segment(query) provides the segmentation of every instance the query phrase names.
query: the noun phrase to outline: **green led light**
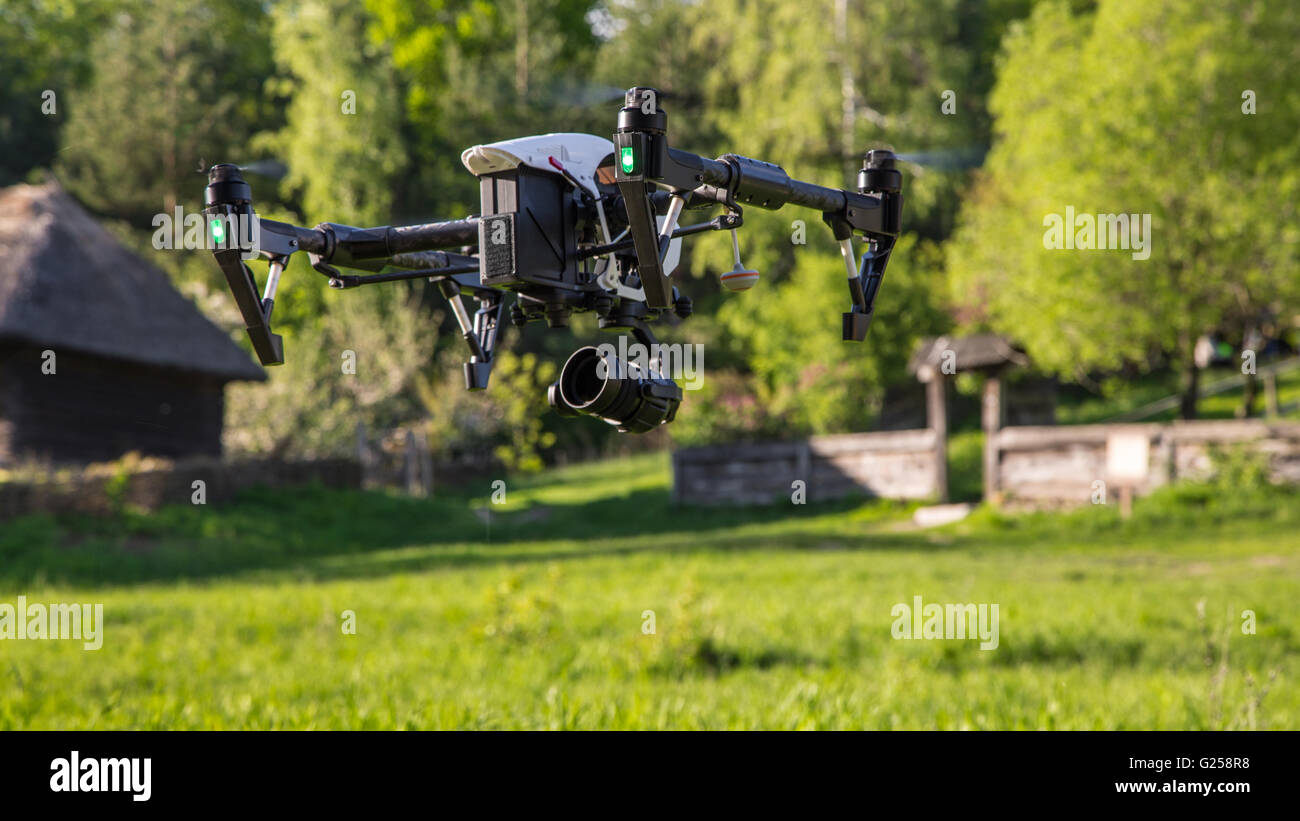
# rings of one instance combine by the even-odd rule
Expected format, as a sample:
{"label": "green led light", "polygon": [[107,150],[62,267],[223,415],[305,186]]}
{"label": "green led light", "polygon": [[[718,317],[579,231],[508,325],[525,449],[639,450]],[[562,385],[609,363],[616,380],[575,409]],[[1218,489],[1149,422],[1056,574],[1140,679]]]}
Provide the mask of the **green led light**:
{"label": "green led light", "polygon": [[623,172],[627,174],[633,173],[635,166],[635,160],[634,149],[630,146],[621,148],[621,164]]}
{"label": "green led light", "polygon": [[225,236],[224,221],[220,218],[213,218],[210,222],[210,226],[212,237],[215,243],[220,244],[224,242]]}

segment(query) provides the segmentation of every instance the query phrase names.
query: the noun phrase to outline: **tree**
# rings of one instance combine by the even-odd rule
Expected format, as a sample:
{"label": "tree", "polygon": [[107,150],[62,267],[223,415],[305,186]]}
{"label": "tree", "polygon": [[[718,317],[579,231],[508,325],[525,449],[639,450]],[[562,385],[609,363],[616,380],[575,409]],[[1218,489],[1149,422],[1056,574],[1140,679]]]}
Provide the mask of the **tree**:
{"label": "tree", "polygon": [[933,298],[939,287],[939,253],[935,246],[908,236],[898,243],[888,268],[871,329],[864,343],[844,342],[841,337],[841,314],[848,302],[843,263],[837,251],[828,248],[801,251],[789,276],[778,283],[770,283],[762,297],[751,301],[749,292],[730,301],[719,317],[730,344],[746,350],[756,386],[755,396],[781,432],[828,433],[862,429],[879,410],[885,387],[906,373],[905,365],[920,336],[945,330],[949,322]]}
{"label": "tree", "polygon": [[268,384],[233,383],[229,388],[226,446],[234,453],[302,457],[343,456],[354,452],[356,423],[364,422],[369,430],[385,430],[421,415],[415,384],[433,347],[435,323],[413,302],[405,289],[370,285],[345,294],[334,293],[335,303],[314,322],[295,328],[282,327],[287,355],[285,364],[271,370]]}
{"label": "tree", "polygon": [[[922,16],[902,2],[868,3],[829,0],[803,5],[764,0],[694,7],[690,40],[693,51],[713,57],[710,69],[688,82],[698,85],[700,125],[690,125],[701,138],[716,134],[715,152],[732,151],[781,164],[792,176],[832,187],[853,187],[863,151],[871,146],[892,145],[901,150],[968,146],[981,140],[983,89],[970,78],[985,56],[961,42],[971,28],[995,25],[955,0]],[[715,299],[727,356],[710,356],[714,363],[738,357],[755,378],[752,398],[717,395],[718,401],[764,409],[783,431],[825,432],[862,429],[879,408],[887,385],[908,379],[904,364],[919,337],[945,330],[934,243],[916,237],[943,237],[968,173],[905,166],[904,239],[890,263],[868,341],[862,346],[841,341],[839,314],[849,306],[843,264],[831,234],[816,213],[789,206],[775,213],[749,207],[740,239],[744,263],[761,269],[765,279],[747,293]],[[693,241],[690,269],[698,275],[727,269],[732,259],[729,237],[720,234]],[[958,89],[961,117],[942,113],[943,91]],[[676,109],[670,108],[670,130],[676,134]]]}
{"label": "tree", "polygon": [[263,83],[272,73],[272,45],[262,3],[257,0],[232,0],[217,4],[193,0],[162,2],[138,0],[120,6],[97,37],[90,52],[96,75],[84,89],[70,95],[59,170],[70,190],[89,207],[147,227],[153,214],[172,211],[180,201],[199,208],[203,178],[195,173],[201,165],[245,156],[249,137],[258,130],[278,125],[276,105],[264,94]]}
{"label": "tree", "polygon": [[[1300,123],[1300,92],[1276,66],[1291,64],[1300,29],[1300,12],[1283,0],[1184,0],[1135,4],[1103,0],[1094,13],[1074,14],[1064,2],[1043,4],[1007,40],[991,102],[999,138],[948,254],[954,296],[974,311],[976,320],[1021,340],[1041,366],[1067,376],[1153,361],[1155,353],[1184,372],[1182,416],[1194,417],[1199,382],[1192,350],[1199,335],[1217,328],[1240,328],[1257,317],[1298,304],[1300,281],[1294,276],[1299,149],[1294,138]],[[1086,232],[1088,215],[1150,215],[1149,252],[1049,250],[1057,214],[1063,231]],[[1093,244],[1107,231],[1094,216]],[[1062,225],[1067,207],[1077,216],[1075,226]],[[1247,114],[1249,99],[1259,108]]]}
{"label": "tree", "polygon": [[409,170],[408,149],[403,133],[403,92],[387,49],[366,36],[372,18],[359,6],[346,0],[296,0],[275,5],[272,14],[276,60],[282,74],[276,89],[289,100],[284,128],[258,143],[284,161],[289,169],[283,188],[296,196],[308,220],[342,222],[362,226],[384,224],[393,218],[394,192],[402,175]]}
{"label": "tree", "polygon": [[0,187],[23,180],[31,170],[49,166],[55,159],[71,93],[88,82],[94,69],[88,52],[93,33],[106,23],[112,6],[103,0],[63,0],[59,2],[38,2],[34,0],[9,0],[0,6],[0,76],[5,79],[0,85]]}
{"label": "tree", "polygon": [[839,187],[851,183],[867,148],[885,145],[903,153],[924,154],[925,166],[906,164],[907,226],[925,238],[940,240],[951,230],[958,200],[990,135],[984,100],[992,81],[992,53],[1008,23],[1028,12],[1029,0],[995,3],[943,0],[920,14],[909,0],[822,0],[800,4],[768,0],[700,6],[692,33],[694,48],[716,57],[714,67],[701,80],[708,108],[727,149],[778,162],[809,180]]}
{"label": "tree", "polygon": [[461,152],[472,145],[529,134],[573,129],[574,107],[560,93],[568,80],[586,76],[596,42],[586,19],[594,0],[519,0],[497,4],[479,0],[367,0],[367,8],[373,16],[372,36],[392,49],[393,61],[406,84],[406,117],[411,136],[412,168],[402,200],[403,212],[428,219],[431,209],[447,214],[478,211],[478,184],[458,163]]}

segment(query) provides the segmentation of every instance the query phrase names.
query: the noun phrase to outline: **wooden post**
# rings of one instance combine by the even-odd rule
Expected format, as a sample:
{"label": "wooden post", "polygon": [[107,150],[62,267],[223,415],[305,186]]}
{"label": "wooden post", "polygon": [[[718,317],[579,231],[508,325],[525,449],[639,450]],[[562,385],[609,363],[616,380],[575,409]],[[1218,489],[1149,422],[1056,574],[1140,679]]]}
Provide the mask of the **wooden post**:
{"label": "wooden post", "polygon": [[406,438],[404,460],[405,482],[407,493],[414,496],[419,494],[419,456],[416,445],[415,433],[408,429]]}
{"label": "wooden post", "polygon": [[684,499],[681,451],[674,449],[671,454],[672,474],[672,500],[675,505],[681,505]]}
{"label": "wooden post", "polygon": [[421,429],[418,435],[417,440],[420,456],[421,482],[424,497],[432,497],[434,492],[434,470],[432,454],[428,442],[427,433]]}
{"label": "wooden post", "polygon": [[812,450],[810,441],[805,440],[798,445],[796,472],[796,478],[804,481],[805,501],[809,501],[811,496],[811,480]]}
{"label": "wooden post", "polygon": [[362,489],[366,489],[370,480],[369,471],[369,447],[366,430],[364,422],[358,421],[356,427],[356,433],[358,456],[361,472],[361,485]]}
{"label": "wooden post", "polygon": [[940,371],[931,369],[926,386],[927,408],[927,419],[928,427],[935,432],[935,484],[940,502],[949,502],[947,451],[947,431],[945,386],[946,376]]}
{"label": "wooden post", "polygon": [[1277,389],[1277,380],[1275,371],[1269,371],[1264,376],[1266,403],[1266,417],[1273,419],[1279,417],[1279,407]]}
{"label": "wooden post", "polygon": [[1255,412],[1255,401],[1258,393],[1257,378],[1254,373],[1243,374],[1243,387],[1242,402],[1235,410],[1234,414],[1236,418],[1251,418]]}
{"label": "wooden post", "polygon": [[998,433],[1002,425],[1003,413],[1000,371],[996,370],[989,372],[984,385],[982,407],[982,425],[985,438],[984,447],[984,498],[986,502],[996,503],[1000,493]]}
{"label": "wooden post", "polygon": [[1176,456],[1174,439],[1167,427],[1162,427],[1161,432],[1158,436],[1158,443],[1155,462],[1153,466],[1157,484],[1162,485],[1172,483],[1176,478]]}
{"label": "wooden post", "polygon": [[1131,519],[1133,498],[1135,490],[1133,486],[1127,483],[1119,485],[1120,515],[1123,520]]}

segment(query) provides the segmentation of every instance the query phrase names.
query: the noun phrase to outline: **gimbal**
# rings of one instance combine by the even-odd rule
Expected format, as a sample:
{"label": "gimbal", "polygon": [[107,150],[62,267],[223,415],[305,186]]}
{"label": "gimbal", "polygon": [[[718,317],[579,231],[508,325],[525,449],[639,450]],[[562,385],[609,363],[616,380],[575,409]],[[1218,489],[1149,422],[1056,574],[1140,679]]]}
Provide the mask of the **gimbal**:
{"label": "gimbal", "polygon": [[[867,151],[855,191],[828,188],[793,179],[779,166],[729,153],[712,160],[668,146],[667,116],[654,89],[637,86],[627,91],[612,141],[586,134],[548,134],[471,147],[461,161],[480,181],[482,214],[464,219],[407,226],[363,228],[324,222],[311,229],[256,217],[250,189],[237,166],[221,163],[210,168],[204,208],[216,258],[235,297],[255,352],[264,366],[284,363],[282,339],[270,327],[279,279],[293,252],[304,251],[313,267],[338,289],[421,277],[435,282],[451,307],[470,352],[464,375],[469,391],[487,388],[506,294],[516,294],[509,316],[514,325],[545,319],[549,327],[566,327],[573,312],[595,312],[602,330],[627,331],[647,347],[656,343],[649,324],[670,310],[685,319],[693,305],[671,282],[682,238],[717,229],[734,231],[742,225],[744,206],[774,210],[792,204],[821,211],[840,246],[847,270],[851,304],[842,321],[842,339],[861,342],[867,333],[883,274],[901,226],[901,177],[890,150]],[[548,392],[548,403],[561,415],[593,414],[627,432],[644,432],[672,420],[683,396],[680,387],[663,373],[620,367],[588,346],[571,355]],[[750,287],[758,275],[741,267],[736,245],[737,270],[723,276],[723,283],[735,291]],[[686,226],[678,225],[684,211],[721,206],[722,215]],[[271,263],[263,292],[245,261],[259,254]],[[851,243],[855,232],[867,241],[859,263]],[[467,292],[479,303],[472,319],[461,297]]]}

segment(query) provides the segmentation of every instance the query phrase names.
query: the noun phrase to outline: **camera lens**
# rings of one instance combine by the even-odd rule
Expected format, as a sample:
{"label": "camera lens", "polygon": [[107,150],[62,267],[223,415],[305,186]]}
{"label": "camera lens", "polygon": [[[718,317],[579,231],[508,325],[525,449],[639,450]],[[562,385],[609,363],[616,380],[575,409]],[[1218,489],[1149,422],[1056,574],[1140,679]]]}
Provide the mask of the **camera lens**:
{"label": "camera lens", "polygon": [[621,432],[643,433],[672,420],[682,398],[681,388],[671,380],[654,373],[639,373],[623,364],[612,354],[603,355],[596,347],[588,346],[577,350],[563,365],[559,379],[548,391],[548,401],[562,416],[578,413],[593,415],[617,426]]}

